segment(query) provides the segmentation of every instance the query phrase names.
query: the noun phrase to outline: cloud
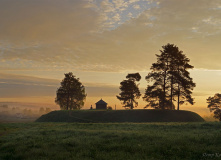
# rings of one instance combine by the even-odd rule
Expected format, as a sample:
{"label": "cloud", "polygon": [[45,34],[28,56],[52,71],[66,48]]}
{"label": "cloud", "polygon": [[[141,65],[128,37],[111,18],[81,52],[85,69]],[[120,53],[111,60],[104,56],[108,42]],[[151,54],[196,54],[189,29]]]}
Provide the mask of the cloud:
{"label": "cloud", "polygon": [[113,18],[113,20],[117,22],[121,20],[120,17],[120,15],[119,14],[115,14],[112,18]]}
{"label": "cloud", "polygon": [[106,84],[99,84],[87,83],[86,85],[85,83],[86,93],[87,91],[87,96],[91,98],[92,97],[103,97],[107,96],[110,97],[114,97],[118,94],[119,90],[119,86],[112,85]]}
{"label": "cloud", "polygon": [[134,5],[133,8],[137,10],[138,9],[140,9],[140,6],[138,5]]}
{"label": "cloud", "polygon": [[139,2],[139,0],[129,0],[129,3],[132,3]]}
{"label": "cloud", "polygon": [[130,11],[128,14],[128,17],[132,18],[133,15]]}
{"label": "cloud", "polygon": [[1,0],[0,3],[1,15],[0,19],[2,24],[0,28],[1,38],[4,38],[6,40],[15,40],[22,41],[23,44],[26,40],[37,41],[60,41],[61,39],[56,38],[64,38],[77,37],[86,32],[87,33],[91,31],[97,27],[96,24],[97,23],[96,19],[97,13],[85,7],[87,3],[80,1],[73,1],[63,0],[65,1],[56,0],[52,1],[52,0],[45,1],[41,0],[24,0],[18,1],[14,0],[10,1]]}
{"label": "cloud", "polygon": [[[196,68],[221,69],[219,44],[221,35],[221,10],[218,9],[221,4],[219,0],[210,1],[206,0],[193,1],[189,0],[182,1],[172,0],[144,1],[145,0],[115,1],[86,1],[50,0],[46,1],[40,0],[22,0],[18,1],[14,0],[8,1],[4,0],[0,0],[0,18],[1,23],[0,28],[0,51],[1,61],[0,68],[3,70],[64,70],[68,68],[72,68],[76,71],[91,71],[118,72],[128,70],[146,70],[150,68],[151,63],[156,61],[155,54],[159,53],[161,46],[170,43],[174,43],[190,57],[191,62]],[[136,12],[133,6],[141,6]]]}
{"label": "cloud", "polygon": [[51,79],[46,79],[28,76],[15,75],[0,73],[0,84],[1,92],[0,94],[1,98],[15,98],[22,97],[45,96],[50,96],[55,95],[57,86],[58,86],[59,82],[59,81]]}
{"label": "cloud", "polygon": [[124,0],[115,0],[111,1],[113,2],[116,8],[116,9],[123,10],[128,7],[128,2]]}
{"label": "cloud", "polygon": [[[61,87],[60,86],[60,80],[52,79],[40,78],[31,76],[27,76],[8,74],[0,73],[0,86],[1,90],[0,95],[1,98],[9,98],[30,97],[46,97],[48,96],[55,97],[57,88]],[[82,82],[85,87],[86,92],[89,98],[90,97],[111,96],[115,96],[119,91],[119,86],[112,85],[108,84],[90,83],[85,82],[87,83]]]}

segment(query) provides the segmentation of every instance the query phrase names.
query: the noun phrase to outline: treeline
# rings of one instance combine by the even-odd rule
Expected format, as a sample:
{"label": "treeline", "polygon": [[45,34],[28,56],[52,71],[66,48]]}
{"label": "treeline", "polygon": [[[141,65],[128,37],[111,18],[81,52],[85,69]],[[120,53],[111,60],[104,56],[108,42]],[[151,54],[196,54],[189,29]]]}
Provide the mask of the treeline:
{"label": "treeline", "polygon": [[32,117],[37,117],[43,114],[47,114],[47,113],[51,112],[51,109],[47,107],[40,107],[38,110],[34,109],[27,108],[21,107],[11,107],[5,104],[1,105],[0,106],[0,115],[3,116],[11,116],[19,118]]}

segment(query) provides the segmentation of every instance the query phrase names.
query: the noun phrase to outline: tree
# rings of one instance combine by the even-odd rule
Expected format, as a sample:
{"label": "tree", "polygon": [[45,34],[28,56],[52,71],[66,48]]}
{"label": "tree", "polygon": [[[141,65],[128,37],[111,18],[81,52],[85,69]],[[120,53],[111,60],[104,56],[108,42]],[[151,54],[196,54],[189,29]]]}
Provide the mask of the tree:
{"label": "tree", "polygon": [[136,99],[139,99],[141,95],[138,86],[140,85],[135,83],[137,80],[137,82],[140,81],[141,77],[139,73],[131,73],[133,74],[129,74],[126,76],[127,80],[124,80],[120,83],[121,87],[120,85],[121,94],[120,92],[119,96],[115,96],[122,102],[124,106],[122,107],[133,109],[133,108],[138,106],[138,101],[137,103]]}
{"label": "tree", "polygon": [[0,106],[0,108],[8,109],[8,105],[3,104],[3,105]]}
{"label": "tree", "polygon": [[[143,99],[149,103],[143,108],[153,107],[151,108],[157,109],[173,109],[176,107],[172,104],[171,106],[171,102],[168,98],[164,99],[165,96],[163,90],[159,88],[155,85],[149,86],[151,85],[148,85],[146,91],[145,89],[145,93]],[[172,105],[172,108],[171,107]]]}
{"label": "tree", "polygon": [[213,96],[215,97],[210,97],[207,99],[208,107],[208,108],[211,110],[209,111],[214,113],[214,118],[219,119],[220,122],[221,120],[221,94],[217,93]]}
{"label": "tree", "polygon": [[174,96],[178,97],[177,98],[177,110],[179,110],[180,105],[184,104],[186,102],[192,105],[194,104],[194,100],[191,95],[192,93],[192,91],[196,85],[193,81],[194,80],[190,77],[190,73],[188,71],[189,69],[193,69],[194,67],[191,65],[189,63],[190,60],[183,54],[183,51],[179,51],[178,46],[177,49],[179,54],[176,55],[175,63],[173,65],[174,70],[173,70],[172,74],[174,77]]}
{"label": "tree", "polygon": [[144,95],[143,99],[148,102],[146,107],[150,107],[162,109],[175,109],[175,106],[173,102],[177,100],[178,111],[179,110],[179,106],[185,102],[192,104],[194,103],[191,95],[193,89],[195,85],[189,75],[188,69],[192,69],[194,67],[189,64],[189,60],[183,53],[183,51],[180,51],[178,47],[173,44],[166,44],[168,45],[162,46],[163,50],[160,50],[161,54],[156,56],[157,58],[157,62],[152,64],[151,68],[151,72],[145,77],[148,83],[152,82],[152,85],[148,85]]}
{"label": "tree", "polygon": [[51,112],[51,109],[46,107],[45,109],[45,113],[47,113]]}
{"label": "tree", "polygon": [[113,110],[111,106],[109,106],[108,105],[107,110]]}
{"label": "tree", "polygon": [[44,114],[45,112],[44,108],[42,106],[39,110],[39,114]]}
{"label": "tree", "polygon": [[74,73],[70,72],[63,75],[65,75],[65,78],[62,80],[60,88],[57,89],[57,95],[55,101],[59,106],[60,104],[60,108],[64,110],[80,109],[83,107],[86,97],[85,88],[79,80],[79,78],[77,78],[72,74]]}

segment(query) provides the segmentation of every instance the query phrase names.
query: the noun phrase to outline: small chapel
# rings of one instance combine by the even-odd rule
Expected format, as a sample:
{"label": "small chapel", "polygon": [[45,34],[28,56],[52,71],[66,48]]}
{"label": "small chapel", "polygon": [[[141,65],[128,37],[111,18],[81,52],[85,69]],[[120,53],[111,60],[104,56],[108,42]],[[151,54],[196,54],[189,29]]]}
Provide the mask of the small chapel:
{"label": "small chapel", "polygon": [[96,104],[95,102],[96,106],[96,109],[99,110],[106,110],[107,108],[107,103],[101,99],[102,100],[99,100]]}

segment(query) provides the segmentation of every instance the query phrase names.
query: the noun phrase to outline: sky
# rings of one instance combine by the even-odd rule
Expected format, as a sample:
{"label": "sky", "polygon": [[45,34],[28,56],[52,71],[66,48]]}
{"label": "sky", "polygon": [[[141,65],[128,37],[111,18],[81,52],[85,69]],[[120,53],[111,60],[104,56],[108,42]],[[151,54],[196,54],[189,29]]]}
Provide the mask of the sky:
{"label": "sky", "polygon": [[[199,0],[195,1],[189,0],[18,0],[0,0],[0,102],[44,103],[53,104],[56,94],[56,90],[59,86],[61,81],[64,77],[64,73],[73,72],[86,87],[87,97],[84,109],[90,108],[91,104],[95,108],[95,103],[102,98],[111,106],[117,106],[117,109],[122,109],[120,101],[115,96],[120,93],[119,86],[121,81],[125,79],[127,74],[138,72],[141,74],[142,78],[140,82],[141,93],[143,93],[147,85],[145,78],[149,71],[152,63],[156,62],[156,55],[164,44],[171,43],[177,45],[190,60],[190,64],[194,66],[194,69],[190,71],[193,81],[197,84],[192,94],[196,101],[195,105],[182,105],[181,109],[194,111],[200,114],[209,114],[207,107],[206,99],[216,93],[221,93],[221,47],[220,43],[221,39],[221,0]],[[146,104],[140,98],[138,108],[143,108]]]}

